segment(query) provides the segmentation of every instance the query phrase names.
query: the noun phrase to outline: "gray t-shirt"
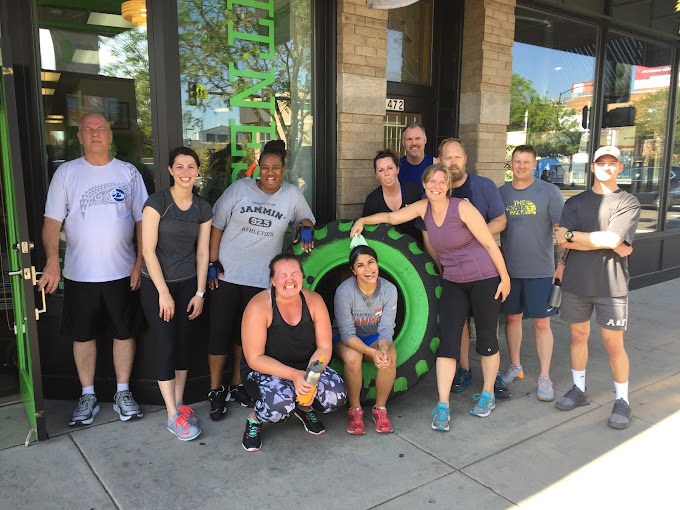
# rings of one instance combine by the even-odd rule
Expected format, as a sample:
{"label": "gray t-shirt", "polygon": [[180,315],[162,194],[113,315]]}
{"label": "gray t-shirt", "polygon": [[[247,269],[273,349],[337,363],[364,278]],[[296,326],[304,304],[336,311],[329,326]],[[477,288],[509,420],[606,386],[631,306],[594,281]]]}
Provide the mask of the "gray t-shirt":
{"label": "gray t-shirt", "polygon": [[[150,207],[156,210],[161,216],[158,228],[158,239],[156,249],[156,253],[166,282],[182,281],[194,277],[196,273],[196,242],[201,224],[211,220],[213,215],[209,203],[194,194],[192,204],[188,210],[184,211],[179,208],[175,202],[169,189],[164,189],[151,195],[145,203],[145,207]],[[145,260],[142,265],[142,272],[145,276],[150,277]]]}
{"label": "gray t-shirt", "polygon": [[273,257],[281,252],[285,233],[289,225],[293,226],[305,219],[315,220],[309,207],[299,189],[290,183],[283,182],[280,189],[271,195],[259,189],[255,180],[248,178],[243,178],[230,185],[214,205],[212,226],[224,231],[219,248],[219,259],[225,270],[224,276],[220,280],[240,285],[262,288],[267,288],[269,283],[269,273],[268,266]]}
{"label": "gray t-shirt", "polygon": [[525,189],[515,189],[510,181],[498,188],[505,206],[507,225],[500,235],[506,265],[511,278],[542,278],[552,276],[555,270],[553,237],[554,225],[559,223],[564,202],[558,187],[550,183],[536,179]]}
{"label": "gray t-shirt", "polygon": [[[613,193],[600,194],[587,190],[566,200],[559,226],[579,232],[607,231],[616,233],[631,245],[636,231],[640,215],[640,205],[638,200],[632,195],[620,189]],[[589,251],[570,250],[568,256],[564,272],[562,286],[563,290],[570,293],[583,296],[610,297],[622,297],[628,294],[629,273],[628,268],[628,257],[621,257],[609,248]]]}
{"label": "gray t-shirt", "polygon": [[346,280],[337,288],[334,299],[334,330],[340,334],[341,341],[346,344],[351,337],[358,336],[365,337],[378,334],[380,339],[384,339],[392,342],[393,338],[397,308],[397,289],[393,284],[379,276],[377,286],[372,296],[367,297],[360,291],[355,276]]}

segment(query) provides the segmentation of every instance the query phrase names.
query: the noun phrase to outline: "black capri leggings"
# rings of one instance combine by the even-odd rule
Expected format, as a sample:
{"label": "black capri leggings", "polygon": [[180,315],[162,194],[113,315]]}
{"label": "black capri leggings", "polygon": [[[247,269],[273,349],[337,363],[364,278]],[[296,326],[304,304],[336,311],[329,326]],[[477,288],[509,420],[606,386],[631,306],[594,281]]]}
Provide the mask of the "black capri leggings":
{"label": "black capri leggings", "polygon": [[244,310],[251,299],[264,289],[219,281],[218,288],[208,291],[209,319],[210,331],[209,336],[208,351],[209,355],[224,355],[231,354],[231,349],[233,344],[241,345],[241,323]]}
{"label": "black capri leggings", "polygon": [[500,282],[500,276],[466,283],[457,283],[445,280],[439,304],[440,334],[440,343],[436,357],[459,359],[462,332],[468,315],[472,315],[475,320],[476,336],[476,352],[482,356],[490,356],[498,352],[497,323],[501,304],[501,300],[494,297]]}
{"label": "black capri leggings", "polygon": [[143,276],[141,287],[141,304],[149,325],[153,338],[155,368],[157,380],[162,381],[175,379],[175,370],[188,370],[189,358],[189,349],[192,332],[192,325],[188,317],[191,313],[186,311],[189,302],[196,292],[197,288],[197,281],[195,277],[179,282],[167,282],[168,289],[175,303],[175,313],[172,319],[167,322],[159,317],[159,294],[152,280]]}

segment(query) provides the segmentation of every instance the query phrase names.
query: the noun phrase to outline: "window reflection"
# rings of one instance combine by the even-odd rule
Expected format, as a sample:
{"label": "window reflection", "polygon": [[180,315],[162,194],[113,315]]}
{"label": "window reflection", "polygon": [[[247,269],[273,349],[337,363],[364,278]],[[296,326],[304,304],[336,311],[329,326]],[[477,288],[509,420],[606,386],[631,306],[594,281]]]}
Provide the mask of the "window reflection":
{"label": "window reflection", "polygon": [[432,32],[433,0],[422,0],[408,6],[389,10],[387,28],[387,57],[386,78],[389,81],[427,85],[431,84]]}
{"label": "window reflection", "polygon": [[254,3],[222,0],[178,0],[183,130],[184,143],[194,148],[200,156],[203,178],[200,194],[213,204],[228,185],[238,178],[257,176],[259,152],[266,142],[273,139],[285,139],[288,153],[284,179],[298,186],[313,208],[313,128],[312,17],[311,0],[285,0],[274,2],[271,10],[253,7]]}
{"label": "window reflection", "polygon": [[626,36],[612,34],[608,39],[604,81],[605,106],[599,145],[616,145],[621,151],[624,169],[617,179],[618,186],[636,196],[642,205],[642,210],[638,232],[649,232],[659,230],[659,179],[664,173],[665,164],[664,157],[667,109],[671,70],[670,49]]}
{"label": "window reflection", "polygon": [[[587,188],[588,143],[590,136],[586,121],[589,109],[592,105],[595,62],[595,46],[596,32],[594,28],[517,7],[515,39],[513,50],[513,74],[511,84],[510,120],[507,136],[507,160],[516,145],[531,143],[537,151],[538,163],[534,171],[534,178],[542,178],[560,187],[565,199]],[[506,163],[506,180],[512,180],[511,168]]]}
{"label": "window reflection", "polygon": [[[39,6],[40,46],[42,92],[44,111],[44,127],[49,179],[62,162],[80,157],[82,152],[76,135],[80,118],[88,112],[102,113],[109,122],[113,135],[112,156],[133,163],[143,176],[149,192],[153,191],[153,152],[152,148],[147,36],[145,27],[135,25],[123,19],[120,9],[115,13],[105,13],[75,5],[70,7]],[[136,0],[136,7],[144,9],[145,1]]]}

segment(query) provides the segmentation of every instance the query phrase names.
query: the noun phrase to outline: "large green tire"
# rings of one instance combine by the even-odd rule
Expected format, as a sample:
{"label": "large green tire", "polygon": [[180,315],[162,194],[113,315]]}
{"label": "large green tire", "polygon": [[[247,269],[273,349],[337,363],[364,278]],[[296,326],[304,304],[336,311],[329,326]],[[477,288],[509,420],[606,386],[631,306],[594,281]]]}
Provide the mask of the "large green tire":
{"label": "large green tire", "polygon": [[[410,236],[398,233],[391,225],[365,226],[363,233],[366,240],[378,255],[381,275],[393,281],[397,287],[403,307],[403,321],[394,341],[397,352],[397,369],[396,378],[390,398],[413,387],[433,367],[439,342],[438,333],[438,300],[441,293],[440,281],[434,263],[429,255],[421,249]],[[303,254],[297,245],[294,251],[301,255],[303,268],[306,276],[305,287],[315,291],[318,284],[331,272],[339,268],[347,267],[350,248],[349,232],[353,221],[338,220],[315,229],[315,247],[309,254]],[[362,369],[363,381],[361,400],[364,405],[375,400],[375,380],[377,369],[373,363],[364,361]],[[342,362],[334,357],[330,365],[340,373],[344,372]],[[325,296],[327,303],[330,296]]]}

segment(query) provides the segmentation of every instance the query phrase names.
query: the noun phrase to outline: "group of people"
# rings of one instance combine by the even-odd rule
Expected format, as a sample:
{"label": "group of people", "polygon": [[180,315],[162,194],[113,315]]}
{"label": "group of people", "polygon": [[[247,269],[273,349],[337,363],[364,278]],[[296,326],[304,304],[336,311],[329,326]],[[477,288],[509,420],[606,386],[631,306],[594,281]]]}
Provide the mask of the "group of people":
{"label": "group of people", "polygon": [[[444,283],[440,301],[440,340],[436,364],[438,404],[433,413],[432,429],[449,431],[451,390],[461,392],[473,382],[468,359],[468,317],[475,317],[476,351],[481,357],[483,386],[470,413],[480,417],[489,416],[497,398],[509,397],[508,383],[524,376],[520,358],[523,315],[532,318],[541,368],[536,397],[549,402],[555,399],[549,372],[552,347],[550,316],[558,312],[546,304],[555,279],[563,280],[562,318],[571,324],[574,387],[555,404],[564,411],[588,403],[584,379],[590,316],[594,306],[611,362],[618,397],[608,424],[623,429],[631,419],[627,393],[628,371],[623,339],[627,316],[627,260],[639,215],[638,200],[616,187],[616,176],[623,168],[617,148],[600,148],[595,155],[593,188],[564,202],[557,187],[532,177],[537,157],[531,146],[519,146],[512,155],[513,181],[497,189],[491,180],[466,172],[466,152],[461,140],[450,138],[440,143],[438,159],[423,154],[427,138],[421,124],[409,124],[403,134],[406,155],[401,159],[390,149],[381,150],[372,163],[380,186],[366,198],[362,217],[353,224],[348,262],[353,275],[339,286],[334,297],[334,323],[321,296],[303,287],[304,275],[300,259],[281,250],[286,232],[292,226],[304,252],[313,250],[315,218],[299,189],[283,180],[287,155],[283,141],[268,142],[260,153],[258,179],[242,179],[229,186],[212,208],[192,191],[201,166],[198,155],[188,147],[175,148],[169,155],[170,188],[148,195],[136,167],[109,156],[112,134],[106,119],[92,112],[81,117],[78,135],[85,156],[61,165],[51,180],[42,232],[47,261],[38,287],[52,293],[60,283],[59,242],[62,224],[67,244],[64,266],[64,300],[60,332],[71,340],[82,393],[69,425],[91,424],[99,410],[94,381],[98,336],[113,336],[113,357],[117,386],[113,407],[123,421],[144,416],[128,387],[140,322],[139,299],[153,339],[154,369],[167,411],[167,428],[181,440],[192,440],[201,433],[197,413],[183,402],[195,319],[202,313],[208,296],[209,322],[210,419],[225,417],[229,400],[253,409],[246,422],[242,446],[250,452],[261,449],[261,424],[282,422],[294,414],[310,434],[322,434],[325,429],[316,412],[331,412],[349,403],[347,433],[366,433],[360,399],[363,360],[376,366],[376,402],[371,412],[377,433],[394,431],[385,406],[396,377],[397,351],[393,340],[397,307],[397,287],[379,275],[378,255],[361,236],[364,224],[392,223],[421,243],[436,262]],[[507,314],[506,331],[511,360],[507,370],[501,373],[497,326],[499,313]],[[327,365],[334,355],[343,362],[343,377]],[[222,378],[228,356],[232,365],[230,384],[225,387]],[[320,366],[318,382],[308,380],[310,365]],[[553,258],[553,234],[558,244],[557,268]],[[492,236],[501,232],[502,252]]]}

